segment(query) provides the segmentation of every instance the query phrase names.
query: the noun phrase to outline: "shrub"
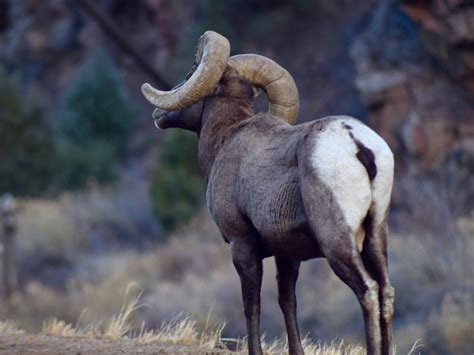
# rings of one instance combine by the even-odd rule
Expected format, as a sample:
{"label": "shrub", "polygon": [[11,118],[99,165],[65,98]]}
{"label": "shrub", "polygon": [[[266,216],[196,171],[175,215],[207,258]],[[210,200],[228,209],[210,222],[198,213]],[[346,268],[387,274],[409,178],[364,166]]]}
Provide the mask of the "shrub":
{"label": "shrub", "polygon": [[151,188],[151,192],[153,207],[155,213],[161,222],[164,228],[168,230],[172,229],[180,223],[187,221],[194,215],[198,208],[202,204],[204,193],[204,184],[199,172],[197,160],[197,140],[191,133],[178,130],[169,132],[166,136],[163,146],[158,159],[158,164],[153,173],[153,178]]}
{"label": "shrub", "polygon": [[29,92],[25,93],[20,91],[24,89],[13,78],[8,76],[0,70],[0,162],[0,192],[8,192],[18,195],[42,195],[49,185],[53,172],[54,143],[52,137],[52,128],[44,109],[39,103],[39,99]]}
{"label": "shrub", "polygon": [[136,109],[125,92],[119,79],[118,72],[112,60],[104,52],[100,51],[94,54],[91,60],[80,69],[69,91],[65,93],[59,118],[59,137],[58,142],[60,162],[58,171],[61,185],[67,188],[75,188],[82,187],[89,177],[101,183],[111,181],[115,176],[114,168],[125,155],[127,143],[136,113]]}
{"label": "shrub", "polygon": [[91,142],[87,145],[76,143],[67,139],[59,138],[57,144],[58,163],[56,172],[57,182],[60,188],[75,189],[83,187],[85,183],[91,180],[102,184],[114,180],[116,173],[116,164],[118,160],[113,148],[109,143],[100,140]]}

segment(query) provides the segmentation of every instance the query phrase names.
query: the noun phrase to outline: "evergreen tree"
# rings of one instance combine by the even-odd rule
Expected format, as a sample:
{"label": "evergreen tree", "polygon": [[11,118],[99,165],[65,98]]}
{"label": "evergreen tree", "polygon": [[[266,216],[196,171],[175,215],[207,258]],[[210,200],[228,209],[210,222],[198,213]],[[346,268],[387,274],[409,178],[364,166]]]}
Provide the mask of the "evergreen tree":
{"label": "evergreen tree", "polygon": [[127,148],[127,144],[136,115],[136,110],[124,90],[114,63],[104,52],[99,51],[79,71],[70,89],[65,93],[59,117],[59,129],[58,148],[60,161],[58,174],[62,185],[67,188],[81,188],[88,179],[93,179],[100,183],[108,182],[114,179],[117,164],[123,159]]}

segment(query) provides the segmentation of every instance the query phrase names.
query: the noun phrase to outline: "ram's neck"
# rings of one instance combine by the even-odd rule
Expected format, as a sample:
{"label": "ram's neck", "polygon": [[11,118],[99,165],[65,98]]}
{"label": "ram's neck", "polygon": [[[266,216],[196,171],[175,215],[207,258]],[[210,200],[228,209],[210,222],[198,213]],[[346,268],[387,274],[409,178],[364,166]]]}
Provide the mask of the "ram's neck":
{"label": "ram's neck", "polygon": [[201,130],[198,132],[199,140],[198,153],[200,168],[207,182],[213,165],[219,151],[228,139],[232,138],[239,128],[239,123],[253,115],[253,111],[250,103],[243,100],[228,98],[221,98],[212,100],[208,103],[203,114]]}

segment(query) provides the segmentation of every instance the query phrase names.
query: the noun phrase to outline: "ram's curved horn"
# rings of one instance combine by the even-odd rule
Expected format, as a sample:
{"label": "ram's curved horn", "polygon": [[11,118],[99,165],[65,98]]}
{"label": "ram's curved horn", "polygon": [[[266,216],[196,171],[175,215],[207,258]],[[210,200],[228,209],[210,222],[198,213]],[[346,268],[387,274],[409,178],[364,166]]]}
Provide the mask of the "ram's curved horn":
{"label": "ram's curved horn", "polygon": [[297,118],[299,110],[299,101],[298,90],[294,81],[290,73],[272,60],[264,56],[253,54],[245,54],[241,55],[236,55],[229,58],[228,64],[238,71],[237,72],[255,85],[262,88],[266,92],[269,103],[269,112],[274,115],[279,117],[291,124],[295,122]]}
{"label": "ram's curved horn", "polygon": [[154,88],[148,83],[143,84],[141,88],[143,94],[150,103],[166,111],[177,111],[190,106],[204,97],[208,95],[214,90],[222,76],[227,64],[230,53],[230,45],[228,40],[218,33],[211,31],[206,31],[200,38],[196,49],[195,62],[191,75],[188,80],[181,85],[169,91],[161,91]]}

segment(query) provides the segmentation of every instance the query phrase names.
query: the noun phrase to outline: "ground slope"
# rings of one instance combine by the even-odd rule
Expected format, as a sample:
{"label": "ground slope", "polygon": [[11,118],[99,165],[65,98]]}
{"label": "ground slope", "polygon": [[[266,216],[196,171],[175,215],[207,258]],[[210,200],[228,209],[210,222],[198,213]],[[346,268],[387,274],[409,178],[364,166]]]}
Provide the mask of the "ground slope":
{"label": "ground slope", "polygon": [[209,354],[220,354],[231,353],[228,351],[218,349],[211,351],[201,351],[194,346],[172,345],[165,345],[156,343],[142,344],[124,339],[107,339],[87,337],[65,337],[39,334],[37,335],[28,335],[21,334],[17,335],[0,335],[0,354],[89,354],[93,353],[128,354],[144,353],[155,354],[172,354],[176,353]]}

